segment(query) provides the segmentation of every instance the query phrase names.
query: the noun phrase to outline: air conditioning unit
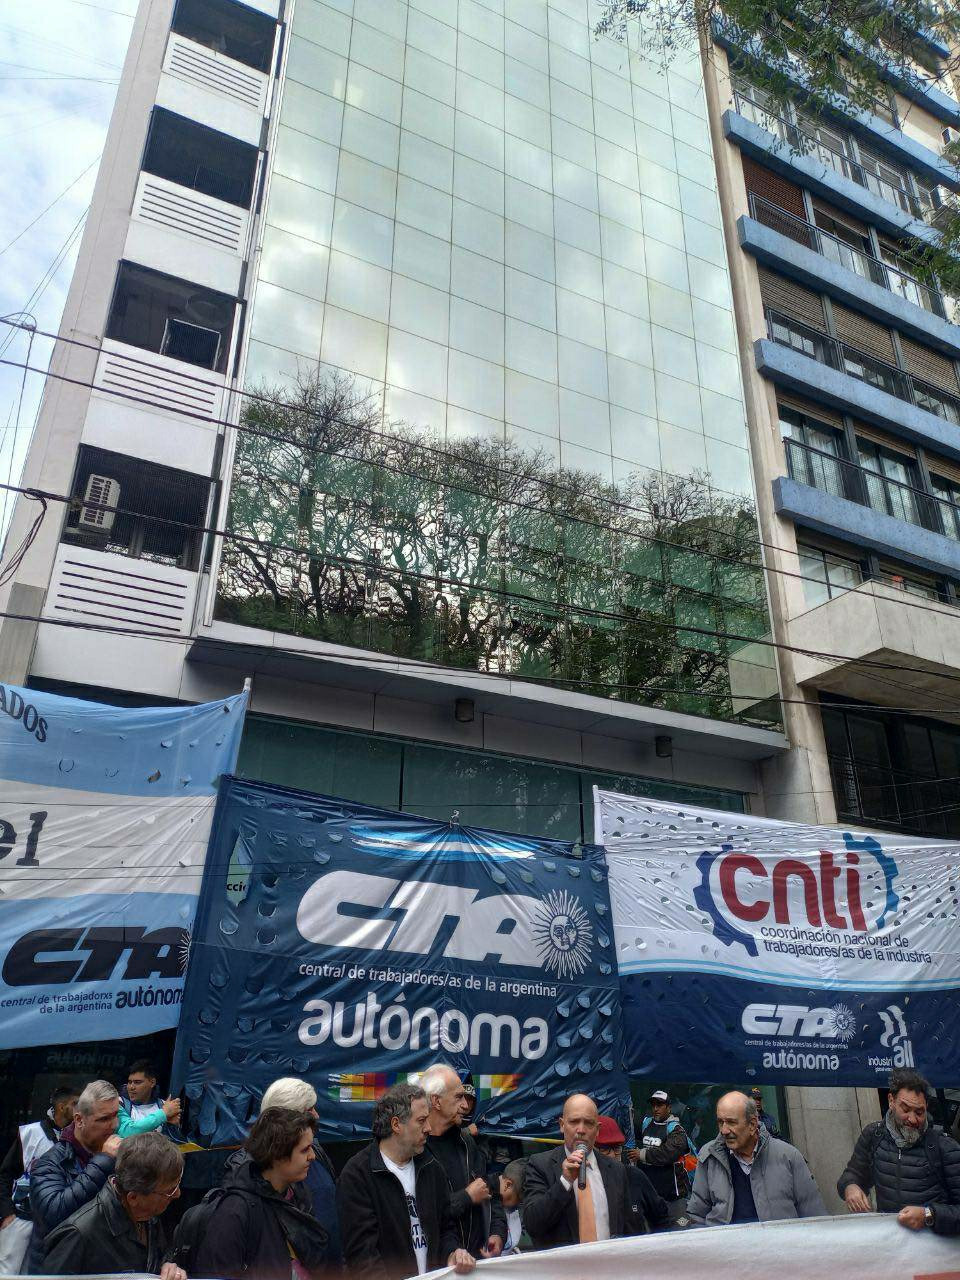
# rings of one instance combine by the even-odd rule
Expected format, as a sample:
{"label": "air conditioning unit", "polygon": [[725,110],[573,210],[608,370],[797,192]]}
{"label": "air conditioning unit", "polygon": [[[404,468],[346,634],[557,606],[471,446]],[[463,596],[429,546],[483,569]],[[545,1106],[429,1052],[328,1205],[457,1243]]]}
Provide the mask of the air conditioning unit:
{"label": "air conditioning unit", "polygon": [[948,126],[942,130],[942,139],[945,146],[960,141],[960,129]]}
{"label": "air conditioning unit", "polygon": [[120,485],[115,479],[92,473],[88,478],[78,521],[78,528],[85,532],[109,533],[113,526],[120,495]]}

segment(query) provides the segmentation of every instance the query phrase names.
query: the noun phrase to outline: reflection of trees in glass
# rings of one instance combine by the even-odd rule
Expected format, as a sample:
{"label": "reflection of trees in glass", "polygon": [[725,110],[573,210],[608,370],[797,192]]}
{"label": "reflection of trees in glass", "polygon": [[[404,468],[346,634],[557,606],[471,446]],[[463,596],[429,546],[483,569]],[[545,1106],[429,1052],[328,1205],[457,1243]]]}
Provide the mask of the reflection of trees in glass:
{"label": "reflection of trees in glass", "polygon": [[768,632],[755,516],[750,502],[712,491],[702,477],[680,478],[648,473],[619,488],[504,442],[470,437],[438,445],[412,428],[395,425],[383,431],[376,402],[359,395],[351,378],[339,374],[302,380],[293,396],[264,388],[247,400],[233,468],[228,527],[237,539],[225,538],[219,582],[218,618],[462,668],[557,682],[582,691],[712,716],[733,717],[728,664],[743,644],[721,638],[716,631],[757,638]]}

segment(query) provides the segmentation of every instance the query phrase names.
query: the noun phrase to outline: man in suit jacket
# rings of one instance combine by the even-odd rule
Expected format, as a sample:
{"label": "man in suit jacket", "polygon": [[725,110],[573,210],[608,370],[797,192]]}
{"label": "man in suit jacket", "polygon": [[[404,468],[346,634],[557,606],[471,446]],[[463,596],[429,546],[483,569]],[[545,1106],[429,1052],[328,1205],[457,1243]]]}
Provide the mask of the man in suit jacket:
{"label": "man in suit jacket", "polygon": [[[597,1107],[591,1098],[575,1093],[566,1099],[559,1123],[563,1144],[550,1151],[532,1156],[527,1162],[523,1191],[524,1227],[538,1250],[635,1234],[637,1225],[632,1210],[626,1169],[623,1165],[594,1150],[599,1124]],[[580,1167],[585,1161],[587,1166],[586,1187],[582,1190],[577,1186]]]}

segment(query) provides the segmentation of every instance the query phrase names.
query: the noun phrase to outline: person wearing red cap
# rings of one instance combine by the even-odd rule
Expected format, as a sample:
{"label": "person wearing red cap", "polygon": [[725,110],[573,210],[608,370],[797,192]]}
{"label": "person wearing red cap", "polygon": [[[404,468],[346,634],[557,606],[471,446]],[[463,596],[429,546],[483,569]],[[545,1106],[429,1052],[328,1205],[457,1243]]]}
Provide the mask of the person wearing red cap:
{"label": "person wearing red cap", "polygon": [[[559,1123],[563,1142],[553,1150],[531,1156],[527,1162],[523,1186],[524,1226],[537,1250],[638,1234],[639,1227],[632,1210],[626,1171],[622,1164],[595,1150],[599,1121],[598,1110],[593,1100],[584,1094],[574,1094],[566,1099]],[[582,1166],[586,1171],[582,1187],[579,1182]]]}
{"label": "person wearing red cap", "polygon": [[[638,1232],[650,1232],[668,1229],[671,1224],[668,1205],[658,1193],[645,1173],[635,1165],[625,1164],[630,1192],[631,1204]],[[626,1139],[620,1127],[613,1117],[602,1115],[599,1119],[596,1149],[614,1160],[622,1162],[622,1154]]]}

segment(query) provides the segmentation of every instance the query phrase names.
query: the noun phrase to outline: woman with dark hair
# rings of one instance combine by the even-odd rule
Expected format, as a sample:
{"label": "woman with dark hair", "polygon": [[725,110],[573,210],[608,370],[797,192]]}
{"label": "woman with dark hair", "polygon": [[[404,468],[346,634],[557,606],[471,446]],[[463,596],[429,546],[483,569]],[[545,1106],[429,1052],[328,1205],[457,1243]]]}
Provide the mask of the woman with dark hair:
{"label": "woman with dark hair", "polygon": [[190,1273],[216,1280],[241,1280],[242,1276],[260,1280],[305,1280],[323,1270],[327,1259],[328,1234],[313,1215],[310,1197],[304,1186],[314,1154],[314,1118],[308,1114],[272,1106],[261,1113],[244,1144],[245,1157],[228,1168],[221,1195],[197,1244]]}

